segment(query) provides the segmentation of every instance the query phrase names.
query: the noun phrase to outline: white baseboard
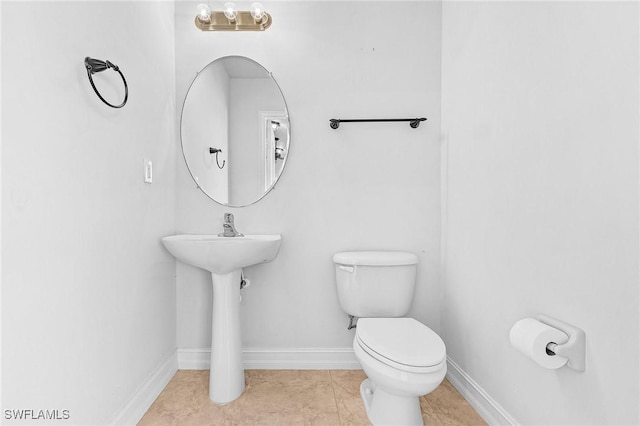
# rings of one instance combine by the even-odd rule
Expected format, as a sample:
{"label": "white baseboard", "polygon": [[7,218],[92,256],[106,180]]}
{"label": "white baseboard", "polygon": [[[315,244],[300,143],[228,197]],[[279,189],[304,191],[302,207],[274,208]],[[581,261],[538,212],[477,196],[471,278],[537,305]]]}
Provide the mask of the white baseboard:
{"label": "white baseboard", "polygon": [[448,368],[446,377],[449,381],[483,418],[489,425],[512,425],[516,426],[519,424],[494,400],[459,366],[454,362],[451,358],[447,357]]}
{"label": "white baseboard", "polygon": [[128,401],[116,414],[110,424],[115,425],[136,425],[146,412],[158,396],[167,385],[178,369],[177,353],[173,352],[163,360]]}
{"label": "white baseboard", "polygon": [[[244,348],[243,353],[244,369],[289,369],[293,370],[332,369],[361,369],[360,365],[356,359],[352,348],[306,348],[302,349],[296,348],[292,349],[270,348]],[[188,370],[202,370],[209,369],[210,361],[210,349],[177,349],[178,368]]]}

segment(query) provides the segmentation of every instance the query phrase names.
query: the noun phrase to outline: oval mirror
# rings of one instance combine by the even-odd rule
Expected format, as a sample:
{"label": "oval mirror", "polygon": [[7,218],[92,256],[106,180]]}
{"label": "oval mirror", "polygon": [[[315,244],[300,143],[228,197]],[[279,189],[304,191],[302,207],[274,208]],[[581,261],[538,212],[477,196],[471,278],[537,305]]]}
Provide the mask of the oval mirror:
{"label": "oval mirror", "polygon": [[196,76],[187,93],[182,110],[181,125],[181,139],[184,158],[190,173],[199,188],[213,200],[225,206],[240,207],[252,204],[264,197],[273,187],[282,173],[289,151],[290,127],[288,112],[282,92],[270,73],[258,63],[248,58],[239,56],[227,56],[215,60],[209,64]]}

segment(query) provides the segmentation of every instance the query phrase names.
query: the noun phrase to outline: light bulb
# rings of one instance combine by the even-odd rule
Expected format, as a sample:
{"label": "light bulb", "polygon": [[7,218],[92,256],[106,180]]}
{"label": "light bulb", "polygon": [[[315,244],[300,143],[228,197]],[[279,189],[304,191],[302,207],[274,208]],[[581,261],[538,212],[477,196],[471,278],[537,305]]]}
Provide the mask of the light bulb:
{"label": "light bulb", "polygon": [[198,12],[198,16],[197,14],[198,19],[202,22],[209,22],[210,20],[210,14],[211,10],[207,4],[200,4],[197,6]]}
{"label": "light bulb", "polygon": [[235,21],[236,17],[236,12],[234,3],[230,2],[228,2],[224,4],[223,8],[225,17],[230,21]]}
{"label": "light bulb", "polygon": [[256,2],[252,4],[251,3],[250,10],[251,16],[253,17],[256,22],[258,22],[262,20],[264,16],[265,12],[265,10],[262,4],[257,2]]}

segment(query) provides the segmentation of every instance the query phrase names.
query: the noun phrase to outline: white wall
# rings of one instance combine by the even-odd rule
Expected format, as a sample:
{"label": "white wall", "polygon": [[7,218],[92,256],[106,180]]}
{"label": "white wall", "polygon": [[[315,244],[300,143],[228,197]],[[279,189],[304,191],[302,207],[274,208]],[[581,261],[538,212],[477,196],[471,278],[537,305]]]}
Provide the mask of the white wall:
{"label": "white wall", "polygon": [[[2,2],[2,359],[3,423],[6,409],[48,409],[69,410],[70,418],[65,424],[104,424],[111,420],[153,372],[175,349],[175,302],[174,259],[161,247],[160,236],[173,233],[176,143],[175,136],[174,29],[172,2]],[[101,103],[90,87],[83,62],[85,56],[111,60],[122,68],[130,88],[129,102],[123,109],[114,110]],[[143,184],[143,158],[154,161],[154,184]],[[117,79],[111,88],[105,87],[106,93],[115,94]]]}
{"label": "white wall", "polygon": [[231,141],[229,155],[230,179],[232,183],[230,204],[237,205],[249,204],[253,202],[263,193],[265,184],[265,162],[262,135],[261,131],[264,124],[260,120],[260,111],[286,111],[280,91],[270,77],[265,78],[231,78],[231,104],[229,109]]}
{"label": "white wall", "polygon": [[[580,2],[446,2],[443,7],[443,132],[446,151],[445,236],[445,300],[441,325],[449,356],[520,424],[639,424],[638,327],[638,90],[638,2]],[[519,319],[540,313],[554,316],[584,329],[587,335],[587,368],[583,374],[568,369],[544,370],[509,346],[509,329]]]}
{"label": "white wall", "polygon": [[[219,168],[217,159],[221,165],[228,156],[228,146],[229,130],[227,113],[229,106],[230,79],[226,69],[221,63],[209,65],[206,71],[199,73],[198,78],[189,89],[189,102],[184,102],[180,116],[180,139],[185,142],[182,146],[185,160],[189,162],[189,170],[191,174],[206,191],[216,199],[227,203],[229,196],[229,167]],[[219,157],[210,153],[210,148],[216,148],[222,150]]]}
{"label": "white wall", "polygon": [[[193,24],[196,3],[176,3],[176,67],[177,103],[181,103],[194,74],[215,57],[241,54],[256,60],[272,72],[286,99],[291,119],[291,146],[285,171],[274,190],[257,204],[243,208],[226,208],[211,201],[195,187],[181,159],[177,162],[177,231],[189,233],[219,233],[224,211],[234,212],[237,229],[244,233],[281,233],[283,237],[280,254],[273,262],[245,269],[253,285],[244,291],[241,311],[244,348],[350,348],[354,333],[346,330],[348,319],[338,306],[331,255],[339,251],[365,249],[409,250],[418,254],[421,260],[413,316],[439,330],[440,286],[439,282],[440,188],[439,114],[440,104],[440,4],[435,2],[394,2],[394,8],[402,19],[389,19],[389,2],[331,2],[269,2],[269,11],[273,16],[273,26],[265,33],[208,33],[197,30]],[[177,272],[178,348],[208,348],[210,344],[211,287],[208,273],[178,262]],[[330,118],[408,117],[426,116],[429,120],[414,130],[407,124],[343,124],[338,131],[328,127]]]}

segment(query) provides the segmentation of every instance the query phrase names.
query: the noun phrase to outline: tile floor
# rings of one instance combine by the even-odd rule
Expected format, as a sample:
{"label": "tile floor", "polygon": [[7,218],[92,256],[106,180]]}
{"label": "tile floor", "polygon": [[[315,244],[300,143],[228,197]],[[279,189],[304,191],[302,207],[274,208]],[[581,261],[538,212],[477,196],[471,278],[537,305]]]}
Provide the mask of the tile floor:
{"label": "tile floor", "polygon": [[[362,370],[245,370],[246,390],[240,398],[224,406],[214,404],[208,397],[208,384],[209,372],[205,370],[179,370],[141,420],[138,426],[192,425],[369,425],[359,393],[360,384],[366,377]],[[446,379],[438,389],[420,400],[424,425],[487,425]]]}

